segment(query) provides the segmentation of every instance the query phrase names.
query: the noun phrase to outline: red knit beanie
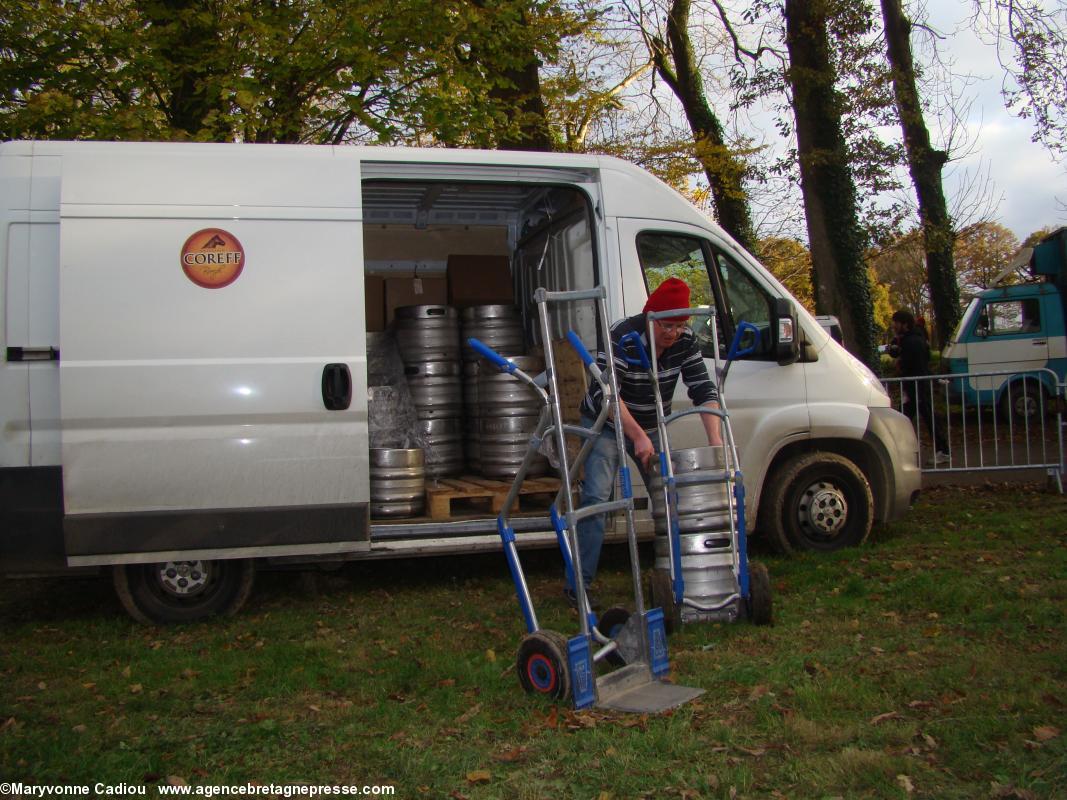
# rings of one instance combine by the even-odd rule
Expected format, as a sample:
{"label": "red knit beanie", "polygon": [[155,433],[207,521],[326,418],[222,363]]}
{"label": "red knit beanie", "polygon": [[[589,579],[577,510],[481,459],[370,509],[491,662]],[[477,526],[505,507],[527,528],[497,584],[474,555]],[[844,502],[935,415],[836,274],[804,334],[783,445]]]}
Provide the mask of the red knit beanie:
{"label": "red knit beanie", "polygon": [[[687,284],[680,279],[671,277],[664,281],[648,298],[643,309],[644,313],[653,312],[658,312],[677,309],[688,309],[690,305],[690,290]],[[688,319],[687,315],[676,319],[683,320]]]}

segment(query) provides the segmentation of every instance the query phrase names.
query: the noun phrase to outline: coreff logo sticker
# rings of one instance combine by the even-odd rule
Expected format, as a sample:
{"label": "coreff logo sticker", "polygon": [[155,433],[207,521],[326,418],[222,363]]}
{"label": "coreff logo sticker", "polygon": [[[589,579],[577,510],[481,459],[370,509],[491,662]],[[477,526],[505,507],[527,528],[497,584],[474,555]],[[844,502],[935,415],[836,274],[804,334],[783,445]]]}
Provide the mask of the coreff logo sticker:
{"label": "coreff logo sticker", "polygon": [[208,228],[196,232],[187,239],[181,250],[181,265],[187,277],[198,286],[211,289],[226,287],[235,281],[241,273],[244,265],[244,251],[242,245],[234,235],[222,229]]}

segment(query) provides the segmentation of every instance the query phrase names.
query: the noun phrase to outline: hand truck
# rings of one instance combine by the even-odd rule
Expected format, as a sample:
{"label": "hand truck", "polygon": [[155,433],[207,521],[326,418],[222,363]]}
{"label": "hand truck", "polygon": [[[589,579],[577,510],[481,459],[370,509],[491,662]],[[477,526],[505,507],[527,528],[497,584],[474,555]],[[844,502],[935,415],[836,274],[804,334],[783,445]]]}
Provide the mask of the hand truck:
{"label": "hand truck", "polygon": [[[547,381],[542,383],[474,338],[468,344],[500,369],[531,386],[543,402],[540,420],[496,522],[527,630],[516,657],[519,682],[527,692],[570,701],[579,709],[593,705],[638,713],[657,713],[680,705],[702,694],[704,690],[663,682],[669,670],[663,612],[656,608],[646,611],[642,594],[632,490],[621,424],[614,426],[619,458],[617,499],[576,509],[574,503],[574,481],[608,419],[620,419],[617,378],[612,357],[607,358],[606,376],[573,330],[566,337],[604,393],[600,413],[592,428],[564,424],[549,319],[550,304],[594,301],[600,330],[608,337],[609,326],[605,289],[601,286],[590,290],[551,292],[539,287],[534,293],[544,349]],[[577,598],[581,632],[569,639],[539,625],[517,549],[515,532],[509,523],[526,471],[540,452],[546,436],[553,443],[559,462],[562,484],[549,513],[563,559],[566,578]],[[581,572],[576,523],[587,516],[619,511],[625,515],[634,592],[635,613],[622,608],[611,608],[598,619],[591,609]],[[582,439],[582,445],[572,462],[568,457],[567,434]],[[598,666],[616,668],[598,676]]]}
{"label": "hand truck", "polygon": [[[759,626],[774,623],[770,580],[765,565],[748,562],[742,473],[725,400],[724,384],[733,361],[756,350],[759,344],[759,329],[750,323],[740,321],[721,372],[715,309],[702,307],[647,313],[649,323],[663,318],[704,317],[712,339],[714,371],[719,383],[719,409],[696,407],[665,415],[659,383],[654,324],[648,324],[648,353],[639,335],[631,332],[623,340],[636,346],[640,365],[648,370],[654,392],[659,443],[659,477],[648,488],[657,524],[656,561],[649,588],[652,605],[663,608],[666,631],[675,631],[685,622],[715,620],[731,622],[744,615]],[[681,418],[697,414],[711,415],[719,418],[723,444],[672,452],[667,427]],[[754,343],[742,350],[741,339],[749,332],[754,336]]]}

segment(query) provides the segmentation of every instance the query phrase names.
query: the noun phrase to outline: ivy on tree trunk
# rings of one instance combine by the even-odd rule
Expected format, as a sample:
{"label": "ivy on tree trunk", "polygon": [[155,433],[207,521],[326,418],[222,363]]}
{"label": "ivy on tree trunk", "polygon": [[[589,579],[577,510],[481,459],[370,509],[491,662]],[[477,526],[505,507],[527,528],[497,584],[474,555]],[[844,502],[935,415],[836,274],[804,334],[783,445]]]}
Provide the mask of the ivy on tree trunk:
{"label": "ivy on tree trunk", "polygon": [[858,357],[874,368],[878,363],[869,277],[864,263],[865,239],[856,214],[856,192],[841,124],[842,108],[834,85],[836,76],[831,58],[827,26],[828,8],[825,0],[786,0],[784,9],[786,21],[786,40],[790,61],[787,77],[792,93],[792,102],[795,118],[802,191],[813,263],[813,281],[816,307],[819,313],[836,315],[840,321],[846,346]]}

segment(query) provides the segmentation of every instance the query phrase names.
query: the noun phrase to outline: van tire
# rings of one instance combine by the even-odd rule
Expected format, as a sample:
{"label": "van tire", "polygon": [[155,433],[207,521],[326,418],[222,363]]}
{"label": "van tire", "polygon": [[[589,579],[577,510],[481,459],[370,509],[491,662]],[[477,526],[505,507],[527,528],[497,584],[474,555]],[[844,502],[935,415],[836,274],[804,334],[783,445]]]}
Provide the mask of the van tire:
{"label": "van tire", "polygon": [[870,533],[875,515],[872,489],[866,476],[852,461],[838,454],[824,451],[815,451],[792,456],[777,469],[766,485],[763,508],[765,512],[760,514],[760,529],[780,552],[790,554],[806,551],[827,552],[862,544]]}
{"label": "van tire", "polygon": [[1042,418],[1042,409],[1047,416],[1051,407],[1048,393],[1044,386],[1038,381],[1033,379],[1024,379],[1011,382],[1002,394],[1002,409],[1006,420],[1010,419],[1016,422],[1023,423],[1027,421],[1036,422]]}
{"label": "van tire", "polygon": [[[231,560],[179,561],[145,564],[115,565],[112,570],[114,588],[122,606],[131,617],[144,624],[166,624],[194,622],[214,616],[231,616],[240,610],[250,595],[254,580],[254,562],[248,558]],[[184,579],[185,585],[178,585]]]}

